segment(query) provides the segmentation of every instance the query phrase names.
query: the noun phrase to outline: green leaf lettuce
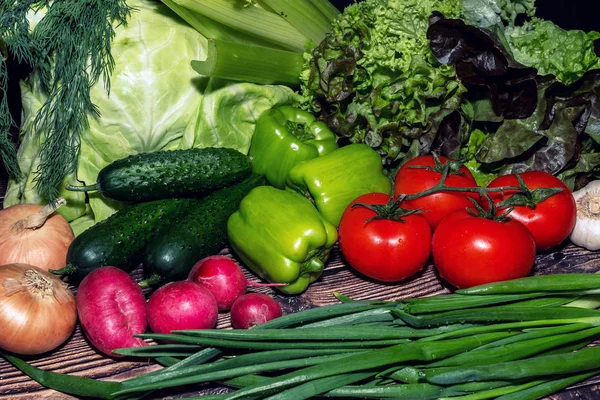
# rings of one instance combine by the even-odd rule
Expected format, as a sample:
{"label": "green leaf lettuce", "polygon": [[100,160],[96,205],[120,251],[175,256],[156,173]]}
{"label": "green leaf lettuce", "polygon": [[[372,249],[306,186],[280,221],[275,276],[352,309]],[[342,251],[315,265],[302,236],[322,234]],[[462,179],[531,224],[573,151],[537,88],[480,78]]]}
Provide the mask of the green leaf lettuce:
{"label": "green leaf lettuce", "polygon": [[595,31],[585,32],[581,30],[565,30],[551,22],[534,17],[520,26],[508,26],[505,31],[505,35],[515,59],[524,65],[536,67],[541,75],[554,74],[558,80],[566,84],[572,83],[578,79],[588,70],[600,68],[600,59],[594,51],[594,42],[600,38],[600,33]]}

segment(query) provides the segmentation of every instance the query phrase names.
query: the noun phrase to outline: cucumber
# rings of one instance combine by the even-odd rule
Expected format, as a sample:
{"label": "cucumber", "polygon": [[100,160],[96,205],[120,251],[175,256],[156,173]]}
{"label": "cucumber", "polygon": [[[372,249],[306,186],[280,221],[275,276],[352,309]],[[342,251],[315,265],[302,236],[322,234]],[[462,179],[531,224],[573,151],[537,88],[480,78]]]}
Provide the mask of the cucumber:
{"label": "cucumber", "polygon": [[191,269],[197,261],[205,257],[215,254],[227,245],[227,222],[230,216],[237,210],[242,199],[255,187],[269,184],[263,175],[252,174],[249,178],[238,184],[222,189],[203,198],[186,212],[177,216],[172,223],[159,232],[149,244],[143,261],[146,280],[141,282],[140,286],[151,286],[167,282],[186,279]]}
{"label": "cucumber", "polygon": [[67,267],[53,272],[59,274],[68,274],[71,280],[78,282],[92,271],[102,266],[114,266],[127,271],[131,270],[141,263],[144,251],[152,237],[160,230],[161,226],[167,223],[174,214],[183,210],[194,206],[201,199],[163,199],[129,205],[102,221],[85,230],[72,241],[67,253]]}
{"label": "cucumber", "polygon": [[78,191],[98,191],[104,196],[113,200],[132,202],[171,198],[200,196],[231,185],[241,181],[249,176],[251,172],[250,158],[235,149],[207,147],[184,150],[163,151],[133,155],[113,162],[102,169],[99,173],[96,184],[85,186],[67,186],[67,190]]}

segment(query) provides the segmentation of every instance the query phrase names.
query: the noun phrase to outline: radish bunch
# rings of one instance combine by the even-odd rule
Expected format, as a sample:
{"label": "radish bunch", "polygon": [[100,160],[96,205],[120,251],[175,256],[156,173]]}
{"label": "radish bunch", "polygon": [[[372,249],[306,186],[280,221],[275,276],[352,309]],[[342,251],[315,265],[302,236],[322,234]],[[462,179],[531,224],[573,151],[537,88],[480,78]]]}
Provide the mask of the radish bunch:
{"label": "radish bunch", "polygon": [[89,274],[80,284],[76,298],[78,314],[85,334],[93,346],[106,355],[118,357],[113,351],[114,349],[147,345],[145,341],[133,335],[145,332],[147,326],[155,333],[169,333],[174,330],[213,329],[216,325],[219,312],[230,311],[232,326],[237,329],[247,329],[283,315],[281,307],[272,297],[258,293],[246,293],[248,286],[278,286],[278,284],[265,284],[248,281],[245,277],[241,268],[233,259],[223,256],[210,256],[199,261],[190,272],[187,280],[169,283],[157,289],[146,303],[141,289],[130,275],[120,269],[109,266],[102,267]]}
{"label": "radish bunch", "polygon": [[248,286],[277,286],[277,284],[265,284],[248,281],[239,265],[231,258],[217,255],[204,258],[196,263],[190,272],[187,281],[170,283],[158,289],[150,298],[148,302],[148,320],[151,331],[158,333],[167,333],[174,330],[199,329],[209,329],[215,327],[219,312],[231,311],[231,319],[233,327],[239,329],[246,329],[278,317],[282,315],[282,310],[278,303],[271,297],[263,294],[253,293],[245,294]]}

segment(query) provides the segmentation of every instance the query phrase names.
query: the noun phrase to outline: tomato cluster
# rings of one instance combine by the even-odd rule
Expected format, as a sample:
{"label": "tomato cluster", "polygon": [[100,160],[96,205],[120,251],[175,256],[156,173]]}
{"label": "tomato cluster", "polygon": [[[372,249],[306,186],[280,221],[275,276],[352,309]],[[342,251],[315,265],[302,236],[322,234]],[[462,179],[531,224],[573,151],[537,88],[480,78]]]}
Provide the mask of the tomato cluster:
{"label": "tomato cluster", "polygon": [[382,282],[396,282],[410,277],[423,268],[431,256],[441,277],[455,287],[464,288],[486,283],[525,277],[531,273],[537,251],[546,250],[561,244],[573,229],[576,218],[576,206],[571,192],[559,179],[546,172],[536,171],[500,176],[484,188],[478,188],[475,179],[467,168],[447,158],[427,155],[415,158],[403,165],[396,174],[394,194],[373,193],[359,197],[344,211],[339,227],[339,242],[342,253],[349,265],[366,276]]}

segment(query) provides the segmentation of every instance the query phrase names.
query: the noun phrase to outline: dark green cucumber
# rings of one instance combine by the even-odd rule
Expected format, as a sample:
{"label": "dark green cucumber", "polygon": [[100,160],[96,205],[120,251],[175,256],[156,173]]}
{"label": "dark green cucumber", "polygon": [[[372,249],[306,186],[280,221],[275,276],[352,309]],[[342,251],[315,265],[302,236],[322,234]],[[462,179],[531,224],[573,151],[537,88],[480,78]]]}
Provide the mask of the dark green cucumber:
{"label": "dark green cucumber", "polygon": [[184,150],[163,151],[133,155],[113,162],[105,167],[99,172],[96,184],[87,186],[68,186],[68,190],[79,191],[90,191],[97,190],[105,197],[116,200],[132,202],[171,198],[201,196],[242,181],[251,174],[251,166],[249,158],[235,149],[207,147]]}
{"label": "dark green cucumber", "polygon": [[68,249],[67,258],[67,267],[53,272],[70,275],[72,281],[79,281],[92,271],[102,266],[113,266],[129,271],[141,263],[145,249],[153,236],[165,225],[169,223],[174,214],[183,210],[194,206],[201,199],[163,199],[129,205],[104,220],[89,228],[75,238]]}
{"label": "dark green cucumber", "polygon": [[262,175],[253,174],[243,182],[220,190],[200,199],[197,204],[190,208],[183,214],[179,214],[170,225],[161,230],[149,244],[144,259],[144,270],[148,279],[140,284],[143,286],[151,286],[161,283],[185,279],[196,262],[205,257],[215,254],[227,245],[227,220],[237,210],[242,199],[255,187],[268,184],[266,180]]}

